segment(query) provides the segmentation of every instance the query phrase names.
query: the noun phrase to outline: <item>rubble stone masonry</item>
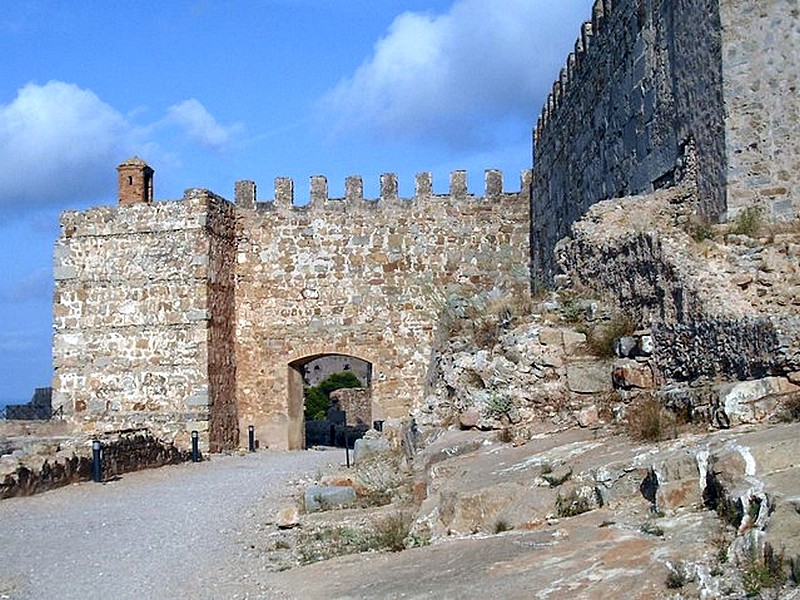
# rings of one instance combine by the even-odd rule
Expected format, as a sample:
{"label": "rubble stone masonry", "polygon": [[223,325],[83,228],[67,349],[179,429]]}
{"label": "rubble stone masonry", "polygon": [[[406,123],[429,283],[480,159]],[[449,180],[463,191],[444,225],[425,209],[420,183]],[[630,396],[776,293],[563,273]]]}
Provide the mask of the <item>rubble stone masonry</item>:
{"label": "rubble stone masonry", "polygon": [[256,437],[280,448],[302,446],[303,429],[302,364],[329,353],[354,356],[371,363],[372,420],[404,416],[411,407],[422,401],[424,380],[430,358],[432,338],[447,296],[453,293],[466,295],[496,287],[510,294],[528,294],[530,274],[528,268],[528,206],[529,172],[524,172],[519,193],[503,193],[501,173],[488,170],[484,197],[469,195],[464,171],[452,174],[450,195],[433,195],[430,174],[418,175],[415,198],[399,200],[394,175],[383,176],[380,200],[363,200],[361,179],[348,177],[344,199],[328,199],[325,178],[312,178],[310,205],[294,206],[291,180],[276,179],[274,200],[264,203],[255,202],[252,186],[241,187],[237,201],[240,235],[236,264],[236,341],[237,399],[240,423],[256,423]]}
{"label": "rubble stone masonry", "polygon": [[257,202],[253,182],[238,182],[236,206],[205,190],[187,190],[183,201],[143,202],[64,213],[55,253],[54,406],[61,406],[72,421],[84,429],[106,431],[145,426],[161,437],[188,447],[190,430],[199,430],[203,449],[224,450],[246,442],[247,426],[253,425],[262,448],[303,448],[303,403],[301,367],[310,360],[330,354],[355,356],[371,363],[373,419],[403,416],[422,396],[434,330],[448,294],[467,294],[496,287],[510,294],[529,294],[528,245],[530,172],[523,173],[519,192],[503,193],[502,174],[490,170],[486,175],[486,194],[479,198],[467,192],[465,172],[453,173],[450,195],[433,195],[430,174],[419,175],[414,199],[398,199],[396,178],[385,175],[380,200],[362,199],[360,178],[348,178],[346,199],[329,199],[324,177],[312,180],[312,201],[306,206],[293,205],[291,180],[277,179],[275,201]]}
{"label": "rubble stone masonry", "polygon": [[[523,173],[518,192],[504,192],[501,173],[487,170],[483,196],[470,195],[464,171],[452,174],[449,195],[434,194],[430,174],[418,175],[414,198],[400,199],[395,175],[383,175],[379,200],[364,200],[361,178],[347,178],[344,199],[329,198],[326,178],[312,177],[310,203],[295,205],[291,179],[276,179],[274,200],[259,202],[254,181],[236,182],[234,204],[204,190],[189,190],[181,201],[152,202],[153,170],[136,157],[118,167],[119,206],[64,213],[55,249],[54,360],[53,404],[84,430],[146,428],[169,441],[188,446],[190,430],[200,431],[203,449],[224,450],[242,444],[240,433],[252,425],[261,445],[279,449],[303,447],[303,366],[331,354],[355,357],[369,363],[372,420],[403,416],[421,401],[433,335],[449,294],[468,295],[497,288],[507,295],[530,294],[530,278],[549,284],[556,270],[552,250],[575,222],[600,200],[650,192],[690,181],[697,209],[708,221],[724,221],[748,206],[758,206],[770,219],[791,218],[800,214],[800,95],[798,89],[799,0],[598,0],[551,92],[534,131],[534,169]],[[692,294],[676,287],[665,303],[656,284],[649,308],[682,317],[693,309]],[[636,257],[660,252],[643,234],[631,242]]]}
{"label": "rubble stone masonry", "polygon": [[236,444],[234,388],[235,366],[232,356],[233,307],[234,211],[232,205],[208,192],[190,189],[183,201],[132,204],[63,213],[54,255],[55,296],[54,301],[54,407],[62,406],[66,416],[84,429],[101,431],[147,427],[165,438],[187,446],[191,429],[201,431],[206,449],[218,450]]}
{"label": "rubble stone masonry", "polygon": [[557,241],[569,233],[569,227],[596,201],[648,192],[673,185],[682,178],[685,147],[691,142],[697,151],[700,212],[710,221],[724,221],[747,206],[758,205],[772,218],[787,218],[800,213],[800,199],[796,191],[800,178],[798,63],[800,36],[800,9],[797,0],[596,0],[591,21],[585,23],[575,47],[552,90],[534,131],[534,164],[531,235],[534,273],[539,281],[549,282],[554,272],[552,251]]}

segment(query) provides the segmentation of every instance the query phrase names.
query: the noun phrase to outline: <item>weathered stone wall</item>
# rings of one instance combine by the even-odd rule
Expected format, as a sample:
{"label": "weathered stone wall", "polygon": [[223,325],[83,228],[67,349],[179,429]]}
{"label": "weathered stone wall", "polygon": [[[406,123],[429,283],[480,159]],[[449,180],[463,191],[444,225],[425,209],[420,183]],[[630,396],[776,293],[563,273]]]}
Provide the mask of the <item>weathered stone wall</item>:
{"label": "weathered stone wall", "polygon": [[745,379],[787,375],[800,371],[800,265],[800,232],[786,231],[757,237],[723,232],[731,226],[716,226],[716,237],[698,242],[687,233],[688,215],[692,213],[691,186],[683,185],[649,195],[600,202],[591,207],[585,218],[572,226],[572,237],[560,241],[556,248],[559,264],[570,282],[584,286],[609,299],[653,331],[655,366],[662,381],[681,382],[718,378]]}
{"label": "weathered stone wall", "polygon": [[[200,430],[204,447],[209,444],[209,421],[214,401],[227,408],[233,404],[233,374],[229,369],[231,319],[233,303],[231,295],[233,246],[232,208],[209,192],[190,190],[183,201],[96,208],[83,212],[65,212],[61,221],[62,234],[55,247],[54,350],[54,404],[63,406],[65,416],[83,429],[108,430],[147,426],[158,436],[188,446],[190,430]],[[212,447],[219,448],[232,443],[231,434],[214,431]],[[229,407],[214,418],[230,423]]]}
{"label": "weathered stone wall", "polygon": [[312,178],[312,198],[309,206],[294,206],[291,180],[276,179],[275,200],[265,203],[254,202],[254,186],[237,185],[237,204],[241,239],[237,257],[236,311],[237,315],[236,348],[237,394],[240,428],[253,423],[262,446],[295,448],[303,445],[303,405],[300,369],[307,360],[329,354],[351,355],[372,364],[373,419],[404,416],[421,399],[434,330],[448,293],[464,294],[497,287],[512,295],[529,293],[528,248],[528,172],[523,177],[520,193],[503,193],[501,174],[487,171],[485,197],[475,197],[466,191],[466,175],[459,171],[452,176],[450,195],[433,195],[429,174],[419,175],[414,199],[398,199],[395,176],[383,176],[381,198],[376,201],[362,199],[360,178],[348,178],[345,199],[328,199],[325,178]]}
{"label": "weathered stone wall", "polygon": [[[38,455],[23,448],[13,456],[5,456],[0,463],[0,499],[31,495],[82,481],[91,480],[93,460],[92,441],[88,439],[63,449],[60,443],[45,438],[39,439],[33,438],[28,444],[39,451]],[[145,431],[116,433],[99,437],[102,444],[102,479],[107,480],[128,472],[174,464],[191,460],[191,453],[156,438]]]}
{"label": "weathered stone wall", "polygon": [[216,451],[237,446],[240,432],[254,424],[261,447],[298,448],[303,446],[303,404],[301,368],[307,361],[329,354],[353,356],[370,362],[374,419],[404,415],[421,399],[433,332],[447,294],[499,288],[509,295],[529,294],[528,241],[530,172],[523,173],[520,192],[504,193],[501,173],[487,172],[485,197],[468,194],[465,172],[454,173],[449,195],[433,195],[429,174],[419,177],[415,199],[398,199],[395,176],[385,176],[380,201],[362,199],[360,179],[349,178],[347,199],[328,199],[325,178],[313,178],[311,205],[293,206],[290,180],[278,179],[275,201],[256,204],[254,183],[237,183],[237,207],[204,190],[188,190],[182,201],[146,203],[65,213],[55,252],[54,359],[55,405],[63,405],[66,417],[86,430],[148,427],[158,436],[188,448],[190,430],[199,430],[203,448]]}
{"label": "weathered stone wall", "polygon": [[798,8],[796,0],[596,0],[591,21],[585,24],[575,48],[555,85],[534,131],[534,167],[532,201],[532,254],[534,275],[544,283],[550,282],[554,271],[552,248],[589,206],[600,200],[653,191],[680,180],[684,166],[684,149],[690,142],[697,151],[698,211],[711,221],[722,220],[755,201],[763,201],[771,215],[785,216],[800,212],[792,189],[798,185],[798,140],[790,134],[800,125],[797,88]]}
{"label": "weathered stone wall", "polygon": [[778,219],[800,214],[800,137],[797,133],[800,126],[800,7],[798,0],[720,0],[719,4],[722,26],[723,55],[722,60],[726,117],[725,126],[728,166],[727,210],[729,216],[754,203],[763,206],[767,214]]}
{"label": "weathered stone wall", "polygon": [[208,324],[208,377],[210,414],[209,419],[209,450],[214,452],[237,447],[239,440],[239,430],[235,397],[236,389],[235,338],[236,315],[235,310],[235,277],[236,241],[235,209],[230,203],[219,201],[210,204],[207,222],[208,264],[207,280]]}
{"label": "weathered stone wall", "polygon": [[342,389],[334,390],[330,395],[332,405],[338,406],[338,410],[345,411],[346,425],[353,426],[364,424],[372,426],[374,419],[372,419],[372,401],[370,388],[344,388]]}
{"label": "weathered stone wall", "polygon": [[657,323],[653,325],[653,337],[656,350],[657,367],[667,381],[694,381],[698,379],[720,377],[743,380],[760,378],[770,375],[786,375],[800,370],[800,317],[765,317],[731,320],[707,318],[686,323]]}

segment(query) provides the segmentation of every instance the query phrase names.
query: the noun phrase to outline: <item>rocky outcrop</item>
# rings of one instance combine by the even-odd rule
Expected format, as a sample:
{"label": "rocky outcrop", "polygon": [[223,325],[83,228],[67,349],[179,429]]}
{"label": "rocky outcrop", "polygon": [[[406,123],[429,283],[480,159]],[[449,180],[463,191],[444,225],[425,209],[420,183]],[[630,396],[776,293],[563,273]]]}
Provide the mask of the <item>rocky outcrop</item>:
{"label": "rocky outcrop", "polygon": [[571,237],[561,241],[557,249],[562,284],[580,285],[603,294],[623,310],[652,325],[653,352],[659,377],[666,381],[690,381],[713,378],[744,380],[791,373],[800,369],[800,227],[796,221],[780,225],[760,225],[757,209],[744,213],[739,222],[717,227],[695,223],[693,213],[697,198],[689,185],[645,196],[601,202],[591,208],[583,219],[573,225]]}

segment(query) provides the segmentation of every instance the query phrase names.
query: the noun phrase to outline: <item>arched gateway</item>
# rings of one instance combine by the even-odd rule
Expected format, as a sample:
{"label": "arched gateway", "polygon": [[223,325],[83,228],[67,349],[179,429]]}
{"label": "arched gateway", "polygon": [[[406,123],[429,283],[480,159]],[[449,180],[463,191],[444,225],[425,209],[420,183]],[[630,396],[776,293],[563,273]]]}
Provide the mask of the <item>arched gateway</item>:
{"label": "arched gateway", "polygon": [[[484,197],[468,194],[465,172],[453,173],[449,195],[434,195],[429,174],[418,175],[414,199],[399,199],[394,175],[382,176],[380,200],[362,199],[360,178],[347,178],[345,199],[329,199],[325,178],[311,178],[311,202],[305,206],[294,205],[291,180],[276,179],[274,200],[258,203],[253,182],[237,182],[235,204],[204,190],[188,190],[181,201],[152,202],[150,193],[133,194],[127,189],[120,205],[63,214],[55,254],[55,407],[60,404],[77,425],[98,429],[143,427],[188,446],[190,430],[199,430],[204,447],[214,451],[247,444],[247,428],[252,425],[262,448],[303,448],[302,378],[298,368],[314,357],[345,354],[370,362],[374,419],[404,416],[421,401],[437,325],[449,294],[470,295],[497,287],[509,294],[528,294],[529,171],[524,173],[519,193],[503,193],[501,173],[488,170]],[[152,186],[152,170],[145,177],[123,178],[126,187],[139,180]],[[150,169],[140,161],[129,161],[126,168]]]}

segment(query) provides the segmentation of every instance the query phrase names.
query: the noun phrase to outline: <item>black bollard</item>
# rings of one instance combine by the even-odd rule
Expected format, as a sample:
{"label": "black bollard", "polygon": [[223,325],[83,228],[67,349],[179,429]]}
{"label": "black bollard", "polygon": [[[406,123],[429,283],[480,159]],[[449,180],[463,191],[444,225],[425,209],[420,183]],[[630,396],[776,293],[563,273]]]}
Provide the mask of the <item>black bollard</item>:
{"label": "black bollard", "polygon": [[350,463],[349,442],[347,433],[347,429],[345,426],[344,433],[344,441],[346,453],[346,464],[347,468],[350,468]]}
{"label": "black bollard", "polygon": [[254,425],[250,425],[248,428],[248,447],[250,452],[255,452],[256,448],[255,447],[255,442]]}
{"label": "black bollard", "polygon": [[102,481],[102,443],[98,440],[93,440],[92,445],[93,452],[92,475],[93,481],[98,483]]}
{"label": "black bollard", "polygon": [[194,430],[191,433],[192,455],[192,462],[200,462],[199,449],[199,435],[198,431]]}

